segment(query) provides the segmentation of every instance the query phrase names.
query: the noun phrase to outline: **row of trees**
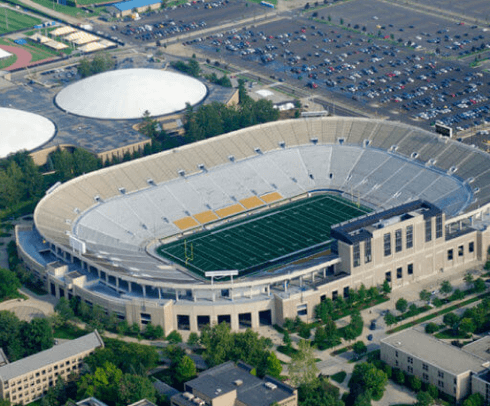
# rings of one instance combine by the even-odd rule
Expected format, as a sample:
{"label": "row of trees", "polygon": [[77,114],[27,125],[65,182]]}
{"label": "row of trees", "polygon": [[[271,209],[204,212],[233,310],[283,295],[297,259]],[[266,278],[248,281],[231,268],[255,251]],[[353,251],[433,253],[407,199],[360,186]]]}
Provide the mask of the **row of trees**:
{"label": "row of trees", "polygon": [[227,361],[232,360],[236,362],[240,360],[255,367],[257,375],[262,377],[267,374],[272,376],[279,377],[283,367],[273,351],[271,351],[272,343],[269,338],[259,337],[258,333],[249,329],[244,332],[231,332],[229,325],[225,322],[214,326],[205,326],[201,333],[200,340],[201,345],[205,348],[203,356],[209,366],[215,366]]}
{"label": "row of trees", "polygon": [[[51,348],[54,344],[54,340],[51,325],[48,319],[40,318],[35,318],[30,322],[20,321],[14,313],[7,311],[0,311],[0,346],[4,351],[10,362],[12,362],[44,350]],[[0,287],[3,285],[0,282]]]}
{"label": "row of trees", "polygon": [[109,54],[105,53],[97,53],[93,59],[85,58],[81,59],[77,69],[79,74],[83,78],[96,74],[115,69],[115,61]]}

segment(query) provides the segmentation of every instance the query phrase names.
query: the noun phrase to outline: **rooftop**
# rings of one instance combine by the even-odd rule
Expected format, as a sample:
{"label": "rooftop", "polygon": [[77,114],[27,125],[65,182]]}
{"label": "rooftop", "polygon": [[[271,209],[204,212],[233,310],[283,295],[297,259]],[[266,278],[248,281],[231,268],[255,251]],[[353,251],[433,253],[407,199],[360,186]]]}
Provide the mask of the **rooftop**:
{"label": "rooftop", "polygon": [[49,349],[30,356],[9,364],[0,367],[0,381],[6,381],[61,361],[72,356],[100,347],[104,346],[103,341],[98,332],[96,331],[79,338],[56,345]]}
{"label": "rooftop", "polygon": [[156,0],[132,0],[114,4],[114,5],[118,10],[123,11],[131,10],[134,8],[138,8],[152,5],[156,3],[160,3],[160,1]]}
{"label": "rooftop", "polygon": [[487,361],[490,361],[490,336],[484,336],[484,337],[466,345],[461,349],[465,352],[473,355]]}
{"label": "rooftop", "polygon": [[442,213],[438,207],[431,203],[421,200],[417,200],[386,210],[382,211],[345,222],[336,227],[332,227],[331,236],[346,243],[351,244],[371,238],[374,230],[398,223],[416,215],[423,215],[424,219]]}
{"label": "rooftop", "polygon": [[434,365],[443,370],[456,375],[469,371],[479,373],[485,370],[489,362],[474,355],[419,331],[412,329],[408,329],[401,332],[389,336],[382,340],[382,342],[394,348],[405,352],[430,364]]}
{"label": "rooftop", "polygon": [[237,399],[243,404],[252,406],[269,406],[275,402],[279,402],[294,395],[295,389],[270,377],[266,377],[262,380],[250,374],[250,368],[246,365],[240,362],[237,366],[231,361],[210,369],[204,372],[197,378],[186,383],[186,388],[190,388],[212,399],[223,395],[232,391],[236,390],[237,394]]}

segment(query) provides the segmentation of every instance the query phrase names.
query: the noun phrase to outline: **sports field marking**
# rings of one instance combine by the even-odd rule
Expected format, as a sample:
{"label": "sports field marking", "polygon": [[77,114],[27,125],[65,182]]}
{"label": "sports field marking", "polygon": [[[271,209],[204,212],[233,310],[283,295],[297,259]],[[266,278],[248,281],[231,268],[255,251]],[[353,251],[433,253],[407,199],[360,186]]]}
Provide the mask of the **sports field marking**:
{"label": "sports field marking", "polygon": [[246,209],[250,209],[258,207],[264,205],[264,202],[256,196],[254,196],[240,200],[240,202]]}
{"label": "sports field marking", "polygon": [[[329,248],[331,226],[349,219],[357,217],[370,211],[369,209],[358,207],[353,203],[333,195],[319,195],[296,201],[261,213],[253,214],[227,224],[160,246],[156,251],[161,255],[174,261],[203,276],[205,271],[236,269],[243,275],[276,264],[290,262],[325,250]],[[192,247],[192,260],[188,260],[189,255],[187,251]]]}
{"label": "sports field marking", "polygon": [[174,222],[175,225],[181,230],[185,230],[199,225],[199,223],[193,218],[189,216],[188,216],[175,221]]}
{"label": "sports field marking", "polygon": [[42,23],[41,19],[30,16],[5,7],[1,7],[0,10],[0,35],[3,34],[16,31],[26,29]]}
{"label": "sports field marking", "polygon": [[261,196],[260,197],[263,201],[269,204],[270,203],[283,199],[282,195],[280,193],[276,192],[272,192]]}
{"label": "sports field marking", "polygon": [[209,211],[202,212],[194,215],[194,217],[199,223],[204,224],[205,224],[218,219],[218,217],[214,212],[209,210]]}
{"label": "sports field marking", "polygon": [[222,218],[230,216],[241,212],[244,211],[244,207],[242,205],[238,204],[233,204],[235,205],[228,206],[224,208],[215,210],[216,214],[220,217]]}

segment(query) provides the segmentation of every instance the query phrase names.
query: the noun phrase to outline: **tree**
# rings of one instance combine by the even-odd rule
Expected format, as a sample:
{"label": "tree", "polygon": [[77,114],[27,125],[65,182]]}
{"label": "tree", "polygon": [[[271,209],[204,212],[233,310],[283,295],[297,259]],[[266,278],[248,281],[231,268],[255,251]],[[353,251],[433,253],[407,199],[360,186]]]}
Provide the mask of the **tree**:
{"label": "tree", "polygon": [[403,313],[407,310],[408,304],[407,300],[403,298],[399,298],[401,299],[398,299],[395,305],[396,309],[400,312]]}
{"label": "tree", "polygon": [[23,346],[26,350],[27,356],[51,348],[54,344],[54,340],[51,326],[48,320],[43,318],[34,318],[30,323],[22,322],[20,329],[21,338],[23,342]]}
{"label": "tree", "polygon": [[9,311],[0,311],[0,324],[3,328],[0,328],[0,348],[2,348],[11,362],[19,359],[23,357],[23,350],[19,339],[20,333],[20,321],[15,314]]}
{"label": "tree", "polygon": [[459,318],[455,313],[451,312],[446,314],[443,316],[443,323],[450,328],[452,328],[459,322]]}
{"label": "tree", "polygon": [[393,375],[395,382],[401,385],[404,384],[405,380],[405,376],[404,372],[397,368],[396,367],[393,371]]}
{"label": "tree", "polygon": [[382,288],[382,290],[384,294],[387,294],[391,293],[391,287],[388,281],[386,279],[383,283]]}
{"label": "tree", "polygon": [[358,301],[360,302],[364,302],[366,300],[367,296],[367,290],[364,284],[361,284],[361,285],[357,293],[358,297]]}
{"label": "tree", "polygon": [[290,349],[292,345],[292,341],[289,332],[286,330],[285,329],[283,336],[283,342],[286,347],[286,348]]}
{"label": "tree", "polygon": [[156,391],[151,380],[147,376],[143,376],[134,374],[125,374],[122,378],[121,382],[116,382],[116,406],[125,406],[136,402],[142,399],[146,399],[152,402],[156,402]]}
{"label": "tree", "polygon": [[474,279],[473,275],[471,273],[467,272],[464,277],[464,281],[470,288],[473,285]]}
{"label": "tree", "polygon": [[74,318],[74,313],[68,301],[65,297],[61,297],[54,309],[59,315],[64,322]]}
{"label": "tree", "polygon": [[17,292],[21,285],[19,280],[15,274],[9,270],[0,267],[0,301],[6,298],[14,296]]}
{"label": "tree", "polygon": [[485,403],[485,398],[479,393],[473,393],[463,402],[463,406],[483,406]]}
{"label": "tree", "polygon": [[180,333],[178,331],[174,330],[169,334],[168,334],[167,338],[166,338],[168,342],[174,344],[183,342],[182,341],[182,337]]}
{"label": "tree", "polygon": [[384,317],[384,320],[387,325],[390,326],[396,323],[396,317],[389,311],[387,311]]}
{"label": "tree", "polygon": [[194,361],[189,357],[186,354],[180,361],[177,365],[175,369],[175,380],[180,383],[186,382],[194,378],[197,374],[196,367]]}
{"label": "tree", "polygon": [[421,300],[427,302],[429,302],[431,298],[431,293],[425,289],[423,289],[419,294],[420,301]]}
{"label": "tree", "polygon": [[418,377],[411,375],[408,380],[409,382],[410,387],[413,391],[418,392],[421,390],[422,384],[421,380]]}
{"label": "tree", "polygon": [[199,335],[195,332],[191,332],[189,335],[187,342],[188,345],[193,346],[198,344],[199,342]]}
{"label": "tree", "polygon": [[355,365],[351,378],[348,385],[350,389],[356,385],[358,385],[363,388],[364,391],[369,393],[372,399],[377,401],[381,399],[384,393],[388,379],[384,371],[378,369],[371,363],[364,362]]}
{"label": "tree", "polygon": [[463,318],[460,322],[458,327],[460,332],[461,331],[464,334],[473,334],[475,330],[475,325],[472,320],[473,319],[467,318]]}
{"label": "tree", "polygon": [[425,332],[428,334],[432,334],[438,331],[439,330],[439,326],[435,323],[433,322],[429,322],[425,327]]}
{"label": "tree", "polygon": [[319,371],[316,365],[315,358],[313,352],[313,347],[311,347],[309,341],[305,340],[300,340],[298,344],[298,351],[291,356],[291,361],[288,368],[292,384],[295,386],[312,384],[316,378]]}
{"label": "tree", "polygon": [[427,392],[422,391],[418,393],[417,394],[417,401],[416,405],[421,406],[429,406],[433,404],[434,402],[434,400],[432,396]]}
{"label": "tree", "polygon": [[318,345],[319,345],[323,343],[327,340],[327,335],[325,330],[323,326],[319,326],[315,329],[314,342]]}
{"label": "tree", "polygon": [[367,352],[367,348],[364,342],[360,341],[356,341],[353,346],[353,350],[357,357],[359,358]]}
{"label": "tree", "polygon": [[275,353],[276,352],[271,351],[267,359],[267,374],[279,379],[282,371],[282,365],[280,361],[277,357]]}
{"label": "tree", "polygon": [[339,398],[340,394],[338,388],[328,382],[327,378],[320,376],[309,384],[303,384],[298,387],[298,406],[320,406],[324,405],[333,406],[344,406],[344,403]]}
{"label": "tree", "polygon": [[478,278],[474,281],[473,286],[473,290],[474,288],[475,292],[480,293],[486,290],[486,286],[485,282],[482,278]]}
{"label": "tree", "polygon": [[447,295],[451,293],[453,290],[453,288],[450,282],[446,280],[442,282],[440,286],[440,291],[443,295]]}

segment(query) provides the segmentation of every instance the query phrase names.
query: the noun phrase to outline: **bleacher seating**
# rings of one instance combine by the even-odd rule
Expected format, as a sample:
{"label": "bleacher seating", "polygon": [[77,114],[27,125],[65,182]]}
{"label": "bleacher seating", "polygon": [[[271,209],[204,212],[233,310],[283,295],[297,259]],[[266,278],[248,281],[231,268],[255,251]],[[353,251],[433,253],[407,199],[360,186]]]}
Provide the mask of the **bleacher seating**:
{"label": "bleacher seating", "polygon": [[[420,197],[439,205],[449,216],[490,201],[490,170],[482,170],[489,161],[487,155],[456,142],[402,124],[377,120],[345,118],[304,118],[265,124],[161,153],[85,175],[59,187],[39,203],[35,213],[36,226],[44,237],[67,247],[70,233],[85,241],[90,252],[101,252],[101,258],[112,259],[114,266],[153,269],[156,262],[146,260],[145,245],[152,240],[182,232],[173,222],[205,212],[210,213],[236,204],[241,200],[277,191],[286,199],[312,190],[335,189],[360,198],[372,207],[391,207]],[[428,159],[436,159],[435,166],[427,165]],[[397,151],[386,152],[392,145],[397,145]],[[451,167],[458,168],[454,174],[448,173]],[[480,192],[474,197],[471,192],[477,188]],[[473,183],[463,183],[471,177]],[[367,147],[365,140],[371,140]]]}

